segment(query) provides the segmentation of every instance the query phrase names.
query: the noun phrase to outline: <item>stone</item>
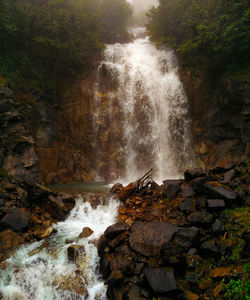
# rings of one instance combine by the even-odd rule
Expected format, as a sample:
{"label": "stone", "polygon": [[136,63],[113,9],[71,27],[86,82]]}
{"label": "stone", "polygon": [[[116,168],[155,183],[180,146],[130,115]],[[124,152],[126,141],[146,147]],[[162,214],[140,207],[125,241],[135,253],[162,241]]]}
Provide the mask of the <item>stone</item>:
{"label": "stone", "polygon": [[116,224],[109,226],[106,230],[104,234],[105,234],[105,235],[108,239],[112,239],[118,235],[126,231],[130,230],[130,226],[125,223],[116,223]]}
{"label": "stone", "polygon": [[229,188],[217,182],[208,182],[203,185],[209,195],[214,198],[218,198],[216,197],[222,198],[226,200],[236,200],[237,196],[238,195]]}
{"label": "stone", "polygon": [[130,262],[129,258],[121,254],[119,254],[112,258],[110,262],[110,267],[112,271],[115,270],[119,270],[124,274],[128,274],[130,271],[130,267],[132,267],[131,260]]}
{"label": "stone", "polygon": [[138,286],[133,284],[134,285],[130,285],[128,293],[128,300],[143,300],[143,299],[140,295],[140,290]]}
{"label": "stone", "polygon": [[185,299],[188,300],[199,300],[200,296],[199,298],[199,295],[196,294],[191,292],[192,291],[186,291],[185,294]]}
{"label": "stone", "polygon": [[180,189],[180,188],[182,181],[180,180],[166,180],[162,182],[167,189],[167,195],[168,199],[172,199],[176,197],[177,194]]}
{"label": "stone", "polygon": [[175,236],[174,241],[177,245],[187,248],[190,248],[193,244],[198,235],[199,231],[197,227],[192,227],[188,228],[184,228],[178,231]]}
{"label": "stone", "polygon": [[226,181],[230,181],[235,177],[236,171],[237,170],[233,169],[229,171],[224,174],[224,180]]}
{"label": "stone", "polygon": [[212,225],[213,232],[218,233],[224,233],[226,229],[224,224],[221,220],[217,219],[216,219],[214,223]]}
{"label": "stone", "polygon": [[177,283],[174,274],[173,269],[163,268],[153,268],[149,266],[147,266],[144,270],[144,274],[150,286],[154,292],[154,293],[159,294],[164,294],[178,290],[177,289]]}
{"label": "stone", "polygon": [[61,197],[55,197],[51,195],[49,197],[50,204],[51,203],[54,208],[59,210],[65,213],[67,213],[73,208],[70,208],[63,202]]}
{"label": "stone", "polygon": [[83,228],[82,232],[80,233],[79,238],[87,238],[93,234],[95,232],[93,230],[88,227],[84,227],[86,228]]}
{"label": "stone", "polygon": [[227,267],[222,267],[216,268],[211,271],[211,275],[213,278],[217,278],[219,277],[221,278],[232,275],[232,272],[233,270],[231,266]]}
{"label": "stone", "polygon": [[163,223],[141,222],[136,222],[131,226],[132,233],[130,234],[129,241],[130,245],[135,251],[140,253],[146,256],[160,255],[160,252],[163,245],[167,243],[171,240],[173,236],[179,229],[178,227],[167,223]]}
{"label": "stone", "polygon": [[18,208],[12,208],[10,209],[9,209],[6,215],[1,219],[0,224],[0,228],[5,229],[10,229],[14,231],[19,232],[24,231],[28,226],[31,219],[31,215],[29,213],[25,212]]}
{"label": "stone", "polygon": [[211,241],[206,241],[203,243],[202,243],[201,247],[200,247],[203,252],[204,256],[207,257],[209,255],[216,257],[219,255],[219,250],[217,246],[216,245],[214,240],[209,240]]}
{"label": "stone", "polygon": [[4,203],[3,199],[0,199],[0,207],[3,206]]}
{"label": "stone", "polygon": [[193,224],[209,225],[211,223],[212,219],[212,215],[206,212],[194,211],[196,212],[191,213],[188,217],[188,221],[192,223]]}
{"label": "stone", "polygon": [[5,250],[15,249],[16,248],[24,243],[24,239],[21,234],[16,233],[9,229],[2,232],[0,232],[0,249]]}
{"label": "stone", "polygon": [[187,181],[190,181],[199,177],[203,177],[207,175],[205,171],[204,171],[200,168],[196,168],[192,169],[189,169],[184,172],[184,176]]}
{"label": "stone", "polygon": [[134,183],[131,183],[121,190],[118,197],[119,197],[119,199],[123,202],[128,198],[134,194],[137,188],[137,182],[132,182]]}
{"label": "stone", "polygon": [[208,208],[211,210],[220,210],[225,208],[225,201],[220,199],[209,199],[207,200]]}
{"label": "stone", "polygon": [[41,239],[43,239],[49,236],[53,231],[54,230],[52,226],[46,227],[48,226],[36,226],[34,230],[32,231],[33,235]]}
{"label": "stone", "polygon": [[123,186],[122,184],[118,183],[116,184],[114,184],[110,190],[109,192],[113,194],[117,194],[118,195],[124,187]]}
{"label": "stone", "polygon": [[107,278],[106,282],[107,284],[112,286],[113,285],[117,284],[117,282],[118,282],[122,279],[123,279],[124,276],[123,275],[119,270],[114,270],[114,272],[113,270],[108,278]]}
{"label": "stone", "polygon": [[68,260],[71,262],[75,263],[77,258],[81,253],[85,253],[85,249],[84,246],[80,245],[72,245],[67,248],[67,252]]}
{"label": "stone", "polygon": [[190,198],[188,198],[183,201],[182,202],[179,206],[179,209],[184,212],[188,212],[191,211],[192,207],[192,199]]}
{"label": "stone", "polygon": [[182,190],[181,195],[183,198],[187,198],[192,197],[195,195],[194,189],[192,187],[188,186],[182,186],[181,189]]}
{"label": "stone", "polygon": [[107,257],[108,256],[105,256],[101,258],[100,263],[100,272],[104,278],[105,280],[108,277],[111,272],[110,265],[110,263]]}

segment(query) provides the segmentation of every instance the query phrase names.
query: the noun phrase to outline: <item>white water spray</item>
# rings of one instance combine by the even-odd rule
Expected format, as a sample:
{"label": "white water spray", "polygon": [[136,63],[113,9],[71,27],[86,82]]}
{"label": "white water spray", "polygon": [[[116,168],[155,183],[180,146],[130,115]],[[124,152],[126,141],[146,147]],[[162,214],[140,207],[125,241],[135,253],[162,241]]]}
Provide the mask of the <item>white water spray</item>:
{"label": "white water spray", "polygon": [[[107,227],[116,222],[117,210],[119,205],[118,201],[111,198],[106,206],[100,205],[94,210],[90,204],[82,199],[78,199],[75,207],[66,220],[55,225],[57,232],[49,241],[42,241],[23,246],[12,257],[7,260],[7,268],[4,270],[0,270],[0,290],[3,294],[5,300],[61,300],[65,299],[70,300],[86,299],[90,300],[101,299],[106,299],[106,288],[98,273],[98,265],[99,261],[97,249],[93,243],[93,241],[97,240]],[[76,275],[77,269],[76,264],[69,262],[67,256],[67,248],[70,246],[66,243],[66,239],[74,241],[70,244],[76,244],[84,247],[84,256],[82,259],[85,271],[79,282]],[[95,232],[88,239],[78,239],[78,237],[84,227],[89,227]],[[87,297],[84,293],[84,289],[87,289]]]}
{"label": "white water spray", "polygon": [[[95,147],[97,151],[96,160],[106,161],[105,170],[97,174],[101,177],[105,177],[105,171],[115,176],[111,179],[116,180],[120,177],[123,181],[130,182],[139,178],[147,171],[153,167],[154,178],[159,181],[169,178],[180,178],[184,168],[191,165],[190,144],[190,136],[189,132],[190,126],[188,114],[188,102],[181,82],[178,75],[178,66],[173,50],[159,50],[148,40],[142,27],[133,31],[137,37],[132,43],[108,45],[104,54],[104,58],[99,68],[98,80],[95,92],[96,98],[94,125],[97,141]],[[104,155],[106,149],[117,153],[117,156]]]}

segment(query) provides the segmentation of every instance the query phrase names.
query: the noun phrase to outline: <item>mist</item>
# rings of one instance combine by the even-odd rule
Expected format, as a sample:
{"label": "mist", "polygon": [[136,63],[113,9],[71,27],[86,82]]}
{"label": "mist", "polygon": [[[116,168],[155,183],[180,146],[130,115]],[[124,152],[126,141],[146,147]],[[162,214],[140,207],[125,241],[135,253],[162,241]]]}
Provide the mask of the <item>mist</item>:
{"label": "mist", "polygon": [[135,12],[145,11],[149,9],[152,6],[158,5],[158,0],[130,0],[129,2],[131,3],[133,7]]}
{"label": "mist", "polygon": [[145,26],[147,24],[148,20],[146,13],[152,6],[158,6],[158,0],[126,0],[132,5],[133,9],[133,22],[132,20],[133,25]]}

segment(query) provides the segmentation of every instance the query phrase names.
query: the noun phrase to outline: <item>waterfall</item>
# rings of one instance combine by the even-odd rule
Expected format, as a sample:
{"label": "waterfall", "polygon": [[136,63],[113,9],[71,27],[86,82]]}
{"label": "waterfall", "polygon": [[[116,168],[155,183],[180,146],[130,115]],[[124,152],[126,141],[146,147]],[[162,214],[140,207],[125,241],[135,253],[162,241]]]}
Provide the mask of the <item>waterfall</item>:
{"label": "waterfall", "polygon": [[111,182],[119,179],[124,182],[130,182],[136,180],[152,167],[155,180],[160,181],[169,178],[179,178],[185,167],[190,166],[192,159],[190,152],[190,125],[188,113],[188,104],[184,89],[178,75],[178,66],[176,58],[172,50],[168,49],[157,49],[149,40],[143,28],[138,28],[133,30],[135,38],[131,43],[107,45],[103,60],[99,66],[97,82],[95,86],[95,102],[93,112],[94,117],[93,124],[95,135],[96,166],[97,177]]}

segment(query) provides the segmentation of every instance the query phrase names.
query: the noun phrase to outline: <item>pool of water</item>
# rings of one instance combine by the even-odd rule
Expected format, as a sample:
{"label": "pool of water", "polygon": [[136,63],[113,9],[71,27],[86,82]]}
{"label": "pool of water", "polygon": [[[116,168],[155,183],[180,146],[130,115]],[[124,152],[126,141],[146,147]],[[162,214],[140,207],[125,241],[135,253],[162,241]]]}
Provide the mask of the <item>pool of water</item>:
{"label": "pool of water", "polygon": [[100,182],[79,182],[81,183],[65,184],[59,184],[46,186],[50,189],[54,191],[61,192],[71,193],[76,194],[87,193],[85,192],[94,193],[92,192],[101,193],[108,193],[111,187],[110,185],[105,185],[104,183]]}

